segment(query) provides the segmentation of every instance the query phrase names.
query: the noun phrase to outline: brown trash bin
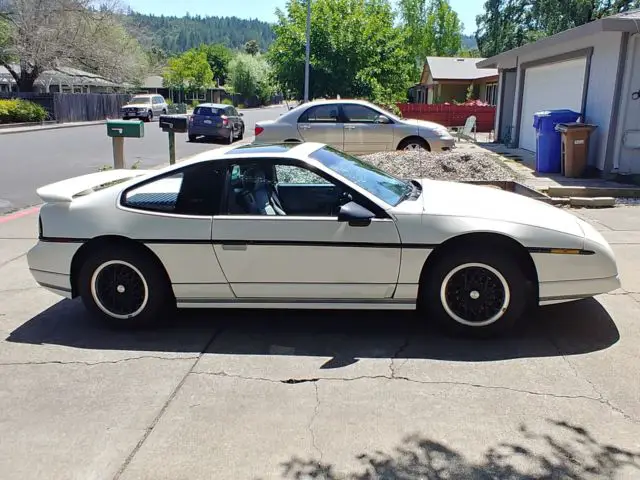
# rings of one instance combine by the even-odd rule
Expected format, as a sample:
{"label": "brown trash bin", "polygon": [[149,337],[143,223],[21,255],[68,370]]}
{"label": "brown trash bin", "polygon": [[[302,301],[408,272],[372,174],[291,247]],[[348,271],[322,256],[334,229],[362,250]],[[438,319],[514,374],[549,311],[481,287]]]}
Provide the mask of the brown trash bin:
{"label": "brown trash bin", "polygon": [[587,166],[588,158],[588,149],[590,133],[598,127],[595,125],[580,123],[563,123],[556,125],[556,130],[562,134],[561,141],[561,156],[562,174],[566,177],[580,177],[584,175]]}

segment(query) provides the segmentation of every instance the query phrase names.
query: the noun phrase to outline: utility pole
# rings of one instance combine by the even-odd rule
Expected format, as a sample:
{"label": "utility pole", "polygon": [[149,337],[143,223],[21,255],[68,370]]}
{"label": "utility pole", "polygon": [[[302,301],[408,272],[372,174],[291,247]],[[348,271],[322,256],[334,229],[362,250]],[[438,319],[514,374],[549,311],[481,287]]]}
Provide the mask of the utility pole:
{"label": "utility pole", "polygon": [[310,59],[310,40],[311,18],[311,0],[307,0],[307,8],[306,31],[306,48],[305,71],[304,98],[305,103],[309,101],[309,81]]}

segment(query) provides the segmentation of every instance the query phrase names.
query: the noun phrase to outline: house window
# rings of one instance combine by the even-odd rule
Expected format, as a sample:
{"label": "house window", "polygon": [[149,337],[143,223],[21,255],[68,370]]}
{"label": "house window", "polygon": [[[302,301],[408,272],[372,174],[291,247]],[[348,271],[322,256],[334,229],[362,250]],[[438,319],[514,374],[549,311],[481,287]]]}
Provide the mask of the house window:
{"label": "house window", "polygon": [[485,97],[484,101],[490,105],[494,106],[497,104],[498,90],[498,84],[496,83],[486,84]]}

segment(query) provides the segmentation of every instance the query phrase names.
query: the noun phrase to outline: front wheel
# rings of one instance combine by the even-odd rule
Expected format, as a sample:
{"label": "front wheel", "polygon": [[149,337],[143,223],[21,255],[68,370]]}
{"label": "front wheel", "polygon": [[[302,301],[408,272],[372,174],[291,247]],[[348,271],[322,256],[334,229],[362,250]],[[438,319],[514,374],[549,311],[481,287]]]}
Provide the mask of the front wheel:
{"label": "front wheel", "polygon": [[429,145],[424,139],[416,137],[406,139],[401,142],[398,147],[398,150],[409,151],[430,151]]}
{"label": "front wheel", "polygon": [[112,249],[99,250],[90,255],[81,268],[79,278],[79,293],[87,309],[111,326],[119,328],[139,328],[162,323],[175,305],[172,289],[163,269],[149,254],[134,249],[120,246]]}
{"label": "front wheel", "polygon": [[457,249],[439,258],[427,273],[421,294],[424,307],[433,319],[448,332],[479,337],[494,336],[506,333],[524,314],[528,305],[529,281],[514,257],[507,252],[499,253],[489,250],[467,251],[463,249]]}
{"label": "front wheel", "polygon": [[238,140],[242,140],[244,137],[244,132],[245,128],[246,127],[242,126],[240,132],[239,137],[238,135]]}

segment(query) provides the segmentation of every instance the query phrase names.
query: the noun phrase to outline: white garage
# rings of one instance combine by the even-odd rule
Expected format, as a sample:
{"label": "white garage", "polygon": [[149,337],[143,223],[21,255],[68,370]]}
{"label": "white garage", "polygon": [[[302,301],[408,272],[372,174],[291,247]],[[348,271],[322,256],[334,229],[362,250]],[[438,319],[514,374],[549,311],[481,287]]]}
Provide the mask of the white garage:
{"label": "white garage", "polygon": [[548,64],[542,66],[530,67],[524,70],[524,78],[519,137],[519,146],[524,149],[536,152],[536,133],[533,127],[533,115],[539,111],[561,109],[569,109],[580,113],[583,108],[583,94],[587,64],[587,57],[582,57],[576,59]]}

